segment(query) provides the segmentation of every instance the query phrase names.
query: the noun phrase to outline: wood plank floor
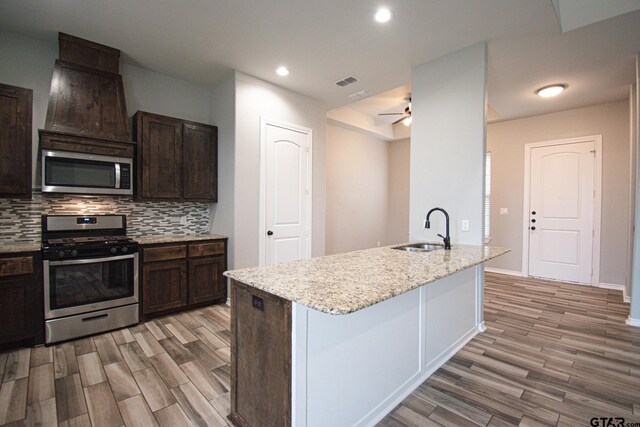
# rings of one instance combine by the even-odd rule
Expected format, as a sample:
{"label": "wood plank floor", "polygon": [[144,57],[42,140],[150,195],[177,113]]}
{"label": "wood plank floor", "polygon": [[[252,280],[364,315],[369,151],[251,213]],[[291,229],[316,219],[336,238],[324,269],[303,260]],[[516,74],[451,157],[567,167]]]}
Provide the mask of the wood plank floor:
{"label": "wood plank floor", "polygon": [[134,327],[51,346],[17,350],[0,353],[0,425],[17,426],[27,425],[66,426],[160,426],[175,427],[184,425],[227,426],[226,417],[229,411],[230,314],[227,305],[216,305],[153,320]]}
{"label": "wood plank floor", "polygon": [[[623,324],[629,310],[619,292],[487,273],[485,296],[485,319],[488,329],[470,342],[381,422],[380,426],[412,426],[523,425],[589,426],[590,417],[624,417],[627,422],[640,422],[640,329]],[[0,354],[0,425],[103,426],[165,426],[200,425],[225,426],[229,407],[229,307],[219,305],[164,317],[134,327],[49,347],[16,350]]]}
{"label": "wood plank floor", "polygon": [[619,291],[487,273],[485,284],[485,302],[484,313],[487,331],[478,335],[380,422],[378,426],[466,426],[477,425],[500,426],[516,425],[523,426],[590,426],[591,417],[621,417],[628,423],[640,423],[640,329],[624,325],[630,305],[622,303],[622,295]]}

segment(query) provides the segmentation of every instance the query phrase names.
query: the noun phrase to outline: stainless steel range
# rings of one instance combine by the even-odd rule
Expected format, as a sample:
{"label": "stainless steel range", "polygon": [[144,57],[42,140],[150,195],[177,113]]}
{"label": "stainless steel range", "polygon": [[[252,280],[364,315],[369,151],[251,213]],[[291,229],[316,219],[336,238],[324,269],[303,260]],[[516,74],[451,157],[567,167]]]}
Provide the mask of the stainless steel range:
{"label": "stainless steel range", "polygon": [[126,215],[100,215],[82,216],[44,215],[42,219],[45,331],[45,343],[52,343],[132,325],[138,322],[138,244],[126,236]]}

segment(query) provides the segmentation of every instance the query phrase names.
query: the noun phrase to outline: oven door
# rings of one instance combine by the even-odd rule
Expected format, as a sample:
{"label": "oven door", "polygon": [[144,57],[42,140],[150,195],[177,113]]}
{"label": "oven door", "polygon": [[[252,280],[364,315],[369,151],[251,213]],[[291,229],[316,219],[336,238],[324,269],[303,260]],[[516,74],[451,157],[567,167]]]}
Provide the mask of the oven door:
{"label": "oven door", "polygon": [[125,305],[138,302],[138,253],[127,255],[88,259],[82,259],[59,261],[44,261],[44,284],[45,318],[50,319]]}

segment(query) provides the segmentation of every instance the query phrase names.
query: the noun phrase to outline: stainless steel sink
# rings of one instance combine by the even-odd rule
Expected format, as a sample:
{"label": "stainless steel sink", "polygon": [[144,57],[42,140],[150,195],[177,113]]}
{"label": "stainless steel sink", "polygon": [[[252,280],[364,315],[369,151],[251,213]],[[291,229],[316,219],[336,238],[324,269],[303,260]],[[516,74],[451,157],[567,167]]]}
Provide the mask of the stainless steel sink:
{"label": "stainless steel sink", "polygon": [[428,252],[436,250],[444,249],[444,246],[435,244],[427,243],[414,243],[411,244],[394,247],[392,249],[408,251],[409,252]]}

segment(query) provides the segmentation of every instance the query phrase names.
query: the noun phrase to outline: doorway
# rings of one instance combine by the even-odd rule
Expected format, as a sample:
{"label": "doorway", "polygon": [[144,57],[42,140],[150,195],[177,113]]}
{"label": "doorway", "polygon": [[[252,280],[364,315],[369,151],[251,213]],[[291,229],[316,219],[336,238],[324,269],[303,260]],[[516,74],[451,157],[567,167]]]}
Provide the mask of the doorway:
{"label": "doorway", "polygon": [[260,265],[265,265],[311,258],[311,204],[312,150],[312,130],[296,125],[263,118],[261,122],[261,173],[260,218]]}
{"label": "doorway", "polygon": [[550,141],[525,145],[525,174],[523,232],[523,272],[528,276],[597,286],[599,281],[601,175],[601,135]]}

